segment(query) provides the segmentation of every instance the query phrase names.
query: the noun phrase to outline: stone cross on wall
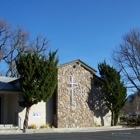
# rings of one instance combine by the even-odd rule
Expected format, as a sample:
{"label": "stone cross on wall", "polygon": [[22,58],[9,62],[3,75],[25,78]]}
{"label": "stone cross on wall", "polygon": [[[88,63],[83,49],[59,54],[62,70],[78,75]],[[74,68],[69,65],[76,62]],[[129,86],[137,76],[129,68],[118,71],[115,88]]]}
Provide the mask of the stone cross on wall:
{"label": "stone cross on wall", "polygon": [[74,98],[73,95],[74,97],[73,92],[74,86],[77,86],[78,84],[79,83],[75,83],[74,80],[73,76],[71,76],[71,81],[67,83],[67,84],[71,86],[71,96],[70,97],[71,101],[71,105],[74,105]]}

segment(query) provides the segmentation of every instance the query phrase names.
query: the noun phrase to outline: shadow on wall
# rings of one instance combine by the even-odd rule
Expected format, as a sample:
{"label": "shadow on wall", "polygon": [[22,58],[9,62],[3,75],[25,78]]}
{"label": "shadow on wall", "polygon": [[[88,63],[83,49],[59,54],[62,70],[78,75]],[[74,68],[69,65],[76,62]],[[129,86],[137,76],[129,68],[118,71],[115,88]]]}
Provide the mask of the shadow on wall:
{"label": "shadow on wall", "polygon": [[97,82],[92,79],[91,80],[91,89],[88,95],[89,95],[88,98],[87,102],[89,106],[90,110],[94,112],[94,116],[99,120],[102,126],[104,126],[104,121],[105,123],[104,117],[108,112],[109,114],[109,110],[106,105],[104,101],[103,100],[103,95],[101,89],[101,84]]}

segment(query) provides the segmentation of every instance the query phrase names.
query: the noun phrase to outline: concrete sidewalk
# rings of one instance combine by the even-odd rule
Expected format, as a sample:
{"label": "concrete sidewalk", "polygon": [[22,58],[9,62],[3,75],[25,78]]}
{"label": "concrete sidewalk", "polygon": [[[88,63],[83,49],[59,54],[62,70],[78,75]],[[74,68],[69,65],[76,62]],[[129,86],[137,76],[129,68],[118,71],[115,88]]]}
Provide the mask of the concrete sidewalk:
{"label": "concrete sidewalk", "polygon": [[90,132],[105,131],[120,130],[124,130],[135,129],[139,129],[139,126],[138,128],[134,127],[136,128],[130,128],[126,127],[128,128],[124,128],[121,126],[115,126],[111,127],[96,127],[80,128],[58,128],[42,129],[26,129],[26,130],[24,133],[23,130],[0,130],[0,134],[21,134],[21,133],[25,134],[34,133],[65,133],[80,132]]}

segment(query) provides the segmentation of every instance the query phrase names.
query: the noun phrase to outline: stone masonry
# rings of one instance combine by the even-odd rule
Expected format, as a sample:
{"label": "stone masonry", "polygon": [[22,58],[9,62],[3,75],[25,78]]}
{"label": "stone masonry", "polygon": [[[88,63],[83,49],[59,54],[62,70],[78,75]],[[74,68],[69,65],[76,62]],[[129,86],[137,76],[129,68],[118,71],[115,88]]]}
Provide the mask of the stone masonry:
{"label": "stone masonry", "polygon": [[[95,83],[94,80],[94,75],[96,71],[93,69],[89,68],[79,61],[73,61],[72,63],[68,63],[64,65],[59,66],[58,69],[58,80],[57,97],[58,95],[57,102],[57,127],[60,128],[70,128],[89,127],[93,127],[94,125],[94,113],[92,109],[90,108],[93,108],[93,104],[91,102],[89,105],[88,101],[90,100],[89,97],[89,93],[93,92],[93,88]],[[73,82],[74,84],[72,86],[72,79],[73,77]],[[72,96],[72,92],[73,94],[73,99]]]}

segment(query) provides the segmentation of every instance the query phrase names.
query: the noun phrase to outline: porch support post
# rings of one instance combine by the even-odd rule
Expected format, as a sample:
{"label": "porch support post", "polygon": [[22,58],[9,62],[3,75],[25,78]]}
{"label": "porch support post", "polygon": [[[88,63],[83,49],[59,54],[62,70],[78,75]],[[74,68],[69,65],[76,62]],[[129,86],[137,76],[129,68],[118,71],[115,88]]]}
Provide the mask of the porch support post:
{"label": "porch support post", "polygon": [[8,122],[7,123],[8,119],[7,121],[8,111],[8,106],[7,108],[8,100],[8,95],[6,94],[4,94],[4,99],[3,106],[1,111],[5,113],[1,113],[3,114],[2,118],[2,122],[3,124],[7,124]]}

